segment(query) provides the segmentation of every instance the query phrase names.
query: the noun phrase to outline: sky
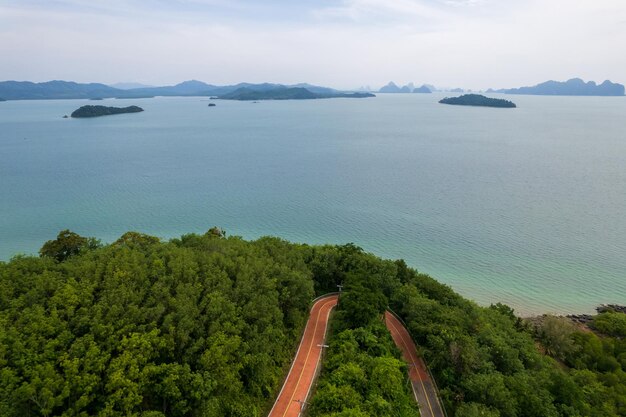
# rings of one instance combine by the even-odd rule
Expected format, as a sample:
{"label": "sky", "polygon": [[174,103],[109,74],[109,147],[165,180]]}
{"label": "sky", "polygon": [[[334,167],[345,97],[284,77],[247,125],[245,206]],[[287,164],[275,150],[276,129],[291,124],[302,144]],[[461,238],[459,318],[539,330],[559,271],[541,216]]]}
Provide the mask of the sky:
{"label": "sky", "polygon": [[0,80],[27,80],[39,82],[57,79],[85,82],[139,82],[152,85],[171,85],[191,78],[219,85],[243,82],[309,83],[347,89],[369,86],[376,89],[392,80],[401,85],[409,83],[478,89],[515,87],[578,77],[588,80],[626,83],[626,0],[206,0],[0,0]]}

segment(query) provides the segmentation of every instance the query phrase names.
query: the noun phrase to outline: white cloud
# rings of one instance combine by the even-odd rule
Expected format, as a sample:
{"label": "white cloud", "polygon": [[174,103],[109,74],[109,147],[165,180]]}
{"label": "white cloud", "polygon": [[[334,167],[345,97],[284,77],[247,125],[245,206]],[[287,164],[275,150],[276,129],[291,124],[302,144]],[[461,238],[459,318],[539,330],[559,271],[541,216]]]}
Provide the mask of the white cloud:
{"label": "white cloud", "polygon": [[573,2],[565,0],[497,0],[365,0],[325,1],[325,6],[304,2],[291,10],[288,2],[276,0],[269,6],[245,0],[236,1],[210,0],[147,1],[111,0],[104,2],[82,0],[14,1],[0,5],[0,55],[3,61],[0,78],[44,80],[58,78],[82,81],[170,83],[192,78],[218,83],[249,81],[293,82],[306,81],[347,88],[363,85],[381,85],[390,80],[478,88],[515,86],[578,76],[588,79],[626,81],[626,55],[620,52],[626,42],[626,5],[620,0],[596,0],[592,2]]}

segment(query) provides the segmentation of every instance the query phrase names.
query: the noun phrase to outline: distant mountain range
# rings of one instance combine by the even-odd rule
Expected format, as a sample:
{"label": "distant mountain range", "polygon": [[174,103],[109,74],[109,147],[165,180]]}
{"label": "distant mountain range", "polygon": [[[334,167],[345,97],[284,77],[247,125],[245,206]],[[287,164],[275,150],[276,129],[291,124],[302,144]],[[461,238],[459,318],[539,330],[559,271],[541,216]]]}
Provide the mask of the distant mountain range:
{"label": "distant mountain range", "polygon": [[419,87],[415,87],[413,83],[410,83],[401,87],[393,82],[389,82],[388,84],[380,88],[377,92],[384,93],[423,93],[427,94],[435,92],[455,92],[462,93],[466,90],[459,88],[439,88],[431,84],[424,84]]}
{"label": "distant mountain range", "polygon": [[[171,86],[147,86],[136,83],[121,83],[111,86],[98,83],[85,84],[65,81],[52,81],[40,83],[12,81],[0,82],[0,100],[75,99],[134,98],[142,98],[158,96],[215,96],[220,98],[260,100],[269,99],[288,99],[289,95],[296,99],[344,97],[359,98],[363,95],[304,83],[292,85],[265,83],[255,84],[249,83],[221,86],[209,84],[195,80],[190,80]],[[588,96],[624,96],[625,90],[624,85],[607,81],[597,85],[594,81],[585,82],[577,77],[564,82],[549,81],[530,87],[494,90],[490,89],[485,92],[490,93],[496,92],[510,94]],[[392,81],[378,91],[382,93],[428,93],[441,91],[464,92],[463,88],[442,90],[426,84],[416,88],[412,83],[400,87]],[[363,88],[361,92],[369,92],[369,88]]]}
{"label": "distant mountain range", "polygon": [[[65,81],[52,81],[40,83],[11,81],[0,82],[0,98],[7,100],[65,99],[92,99],[115,98],[141,98],[159,96],[213,96],[222,97],[244,88],[257,92],[280,91],[284,93],[284,89],[299,89],[308,91],[316,98],[345,97],[356,97],[355,95],[330,88],[306,84],[287,85],[266,83],[259,84],[243,83],[225,86],[212,85],[196,80],[189,80],[173,86],[129,88],[133,86],[126,83],[119,88],[97,83],[84,84]],[[305,93],[301,90],[300,95]]]}
{"label": "distant mountain range", "polygon": [[[554,81],[548,81],[535,86],[495,90],[490,88],[485,93],[501,93],[523,95],[552,95],[575,96],[625,96],[625,89],[624,85],[612,82],[607,80],[598,85],[593,81],[586,82],[579,78],[574,78],[564,82]],[[459,88],[437,88],[433,85],[425,84],[417,88],[411,83],[401,87],[393,82],[390,82],[379,90],[380,93],[413,93],[450,92],[462,93],[466,91]]]}
{"label": "distant mountain range", "polygon": [[575,96],[624,96],[625,92],[625,87],[621,84],[613,83],[607,80],[598,85],[593,81],[586,82],[579,78],[574,78],[564,82],[549,81],[530,87],[525,87],[509,89],[495,90],[488,90],[488,92],[500,92],[508,94],[529,95],[552,95]]}
{"label": "distant mountain range", "polygon": [[433,89],[431,88],[432,86],[423,85],[420,87],[415,88],[412,82],[402,87],[400,87],[393,82],[389,82],[388,84],[380,88],[379,92],[382,93],[432,93]]}
{"label": "distant mountain range", "polygon": [[94,83],[86,84],[79,84],[74,82],[54,81],[39,83],[10,81],[0,82],[0,97],[9,100],[32,99],[76,99],[99,98],[117,97],[127,95],[127,92],[113,88],[103,84]]}

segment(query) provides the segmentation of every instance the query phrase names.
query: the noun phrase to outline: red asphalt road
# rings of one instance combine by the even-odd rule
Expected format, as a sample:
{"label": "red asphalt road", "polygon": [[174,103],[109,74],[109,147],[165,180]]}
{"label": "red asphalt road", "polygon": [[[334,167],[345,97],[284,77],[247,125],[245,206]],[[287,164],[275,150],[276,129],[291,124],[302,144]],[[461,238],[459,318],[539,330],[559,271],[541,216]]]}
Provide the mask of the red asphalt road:
{"label": "red asphalt road", "polygon": [[288,375],[273,407],[268,417],[297,417],[301,410],[301,404],[297,401],[306,401],[317,374],[317,369],[321,359],[322,349],[319,345],[323,345],[325,341],[328,322],[331,311],[338,303],[338,295],[331,295],[319,299],[314,303],[299,347]]}
{"label": "red asphalt road", "polygon": [[404,325],[391,313],[388,310],[385,314],[385,322],[387,327],[390,332],[395,343],[402,352],[403,357],[409,365],[409,375],[414,395],[419,407],[421,416],[424,417],[446,417],[437,395],[435,386],[428,373],[423,359],[417,355],[417,348]]}

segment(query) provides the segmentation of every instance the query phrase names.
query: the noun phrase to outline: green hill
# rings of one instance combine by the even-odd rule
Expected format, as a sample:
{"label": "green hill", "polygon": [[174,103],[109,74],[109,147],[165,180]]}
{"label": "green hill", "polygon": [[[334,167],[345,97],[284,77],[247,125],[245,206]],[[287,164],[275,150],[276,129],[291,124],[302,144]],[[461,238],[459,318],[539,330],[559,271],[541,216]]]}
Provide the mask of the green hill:
{"label": "green hill", "polygon": [[246,101],[261,100],[281,100],[304,99],[316,99],[318,96],[305,88],[298,87],[290,88],[277,88],[272,90],[260,91],[246,87],[242,87],[230,93],[219,96],[220,99],[233,100],[242,100]]}
{"label": "green hill", "polygon": [[326,91],[317,93],[311,91],[307,88],[301,87],[287,87],[279,86],[273,88],[260,90],[250,87],[243,87],[231,92],[219,96],[220,99],[231,100],[251,101],[264,100],[303,100],[329,98],[359,98],[374,97],[374,95],[369,93],[349,93]]}
{"label": "green hill", "polygon": [[[215,228],[202,235],[191,234],[167,241],[130,231],[110,245],[65,230],[42,246],[40,257],[18,256],[0,264],[0,415],[4,417],[41,416],[126,416],[149,417],[208,416],[265,416],[275,398],[297,347],[313,296],[335,291],[339,283],[344,287],[317,393],[310,399],[315,417],[337,415],[391,417],[415,415],[409,400],[404,367],[381,323],[381,314],[389,305],[404,321],[434,374],[449,416],[564,417],[609,417],[626,415],[626,341],[618,336],[602,337],[576,329],[561,319],[545,319],[535,327],[516,317],[506,305],[480,307],[432,278],[407,267],[403,261],[382,260],[351,244],[340,246],[309,246],[267,237],[248,242]],[[601,316],[597,326],[609,334],[623,335],[624,320],[616,316]]]}

